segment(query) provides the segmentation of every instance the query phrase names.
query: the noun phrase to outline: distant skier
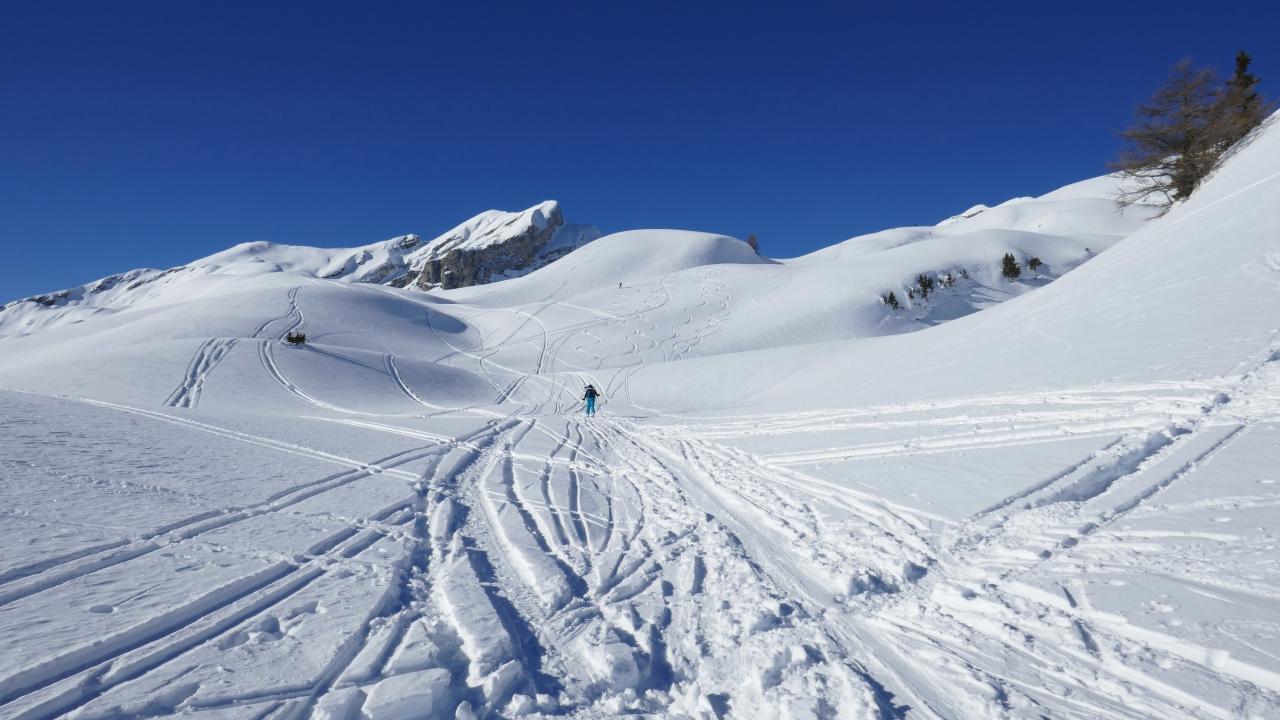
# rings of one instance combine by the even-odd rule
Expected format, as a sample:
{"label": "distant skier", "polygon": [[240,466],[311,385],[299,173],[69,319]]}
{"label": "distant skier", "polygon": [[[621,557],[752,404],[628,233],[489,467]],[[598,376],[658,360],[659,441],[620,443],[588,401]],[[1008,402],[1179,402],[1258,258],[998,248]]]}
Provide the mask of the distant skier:
{"label": "distant skier", "polygon": [[583,398],[586,404],[586,416],[595,416],[595,409],[596,399],[599,395],[599,393],[592,384],[588,384],[585,389]]}

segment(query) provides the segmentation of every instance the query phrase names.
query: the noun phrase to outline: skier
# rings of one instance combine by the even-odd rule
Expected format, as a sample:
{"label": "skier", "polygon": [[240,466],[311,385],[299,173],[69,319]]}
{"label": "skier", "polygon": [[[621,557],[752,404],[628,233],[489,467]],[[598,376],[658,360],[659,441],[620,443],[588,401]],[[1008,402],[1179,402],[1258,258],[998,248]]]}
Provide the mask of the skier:
{"label": "skier", "polygon": [[585,389],[583,398],[586,403],[586,416],[595,416],[595,407],[596,399],[599,395],[599,393],[592,384],[588,384]]}

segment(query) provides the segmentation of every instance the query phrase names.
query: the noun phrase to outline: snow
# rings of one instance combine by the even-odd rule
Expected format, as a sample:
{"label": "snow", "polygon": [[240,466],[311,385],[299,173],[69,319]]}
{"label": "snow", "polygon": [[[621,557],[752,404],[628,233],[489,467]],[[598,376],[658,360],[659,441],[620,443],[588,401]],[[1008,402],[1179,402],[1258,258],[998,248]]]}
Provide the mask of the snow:
{"label": "snow", "polygon": [[967,219],[971,218],[991,208],[983,204],[978,204],[957,215],[945,219],[937,224],[939,227],[952,224]]}
{"label": "snow", "polygon": [[[456,250],[476,250],[495,245],[534,229],[545,229],[550,225],[552,215],[560,212],[558,202],[545,201],[521,212],[485,211],[427,242],[415,235],[405,235],[363,247],[344,249],[326,249],[259,242],[246,243],[191,263],[202,271],[236,275],[244,275],[283,271],[351,282],[387,283],[403,275],[408,269],[420,267],[425,261],[441,258]],[[556,247],[576,247],[599,236],[590,226],[560,226],[551,246]]]}
{"label": "snow", "polygon": [[[0,312],[0,716],[25,718],[171,716],[376,718],[562,716],[944,718],[1262,718],[1280,715],[1280,569],[1275,508],[1280,504],[1280,247],[1280,129],[1267,128],[1187,201],[1158,219],[1149,207],[1116,212],[1113,176],[970,211],[934,227],[900,228],[853,239],[799,259],[769,260],[731,237],[675,230],[637,230],[599,238],[535,272],[489,285],[432,293],[352,280],[422,248],[402,237],[357,253],[250,243],[166,273],[143,271]],[[484,215],[445,236],[470,244],[549,221],[545,203],[522,213]],[[905,295],[920,273],[958,279],[924,299]],[[604,391],[599,417],[581,418],[581,390],[588,381]],[[998,275],[1004,252],[1024,263],[1016,282]],[[294,329],[308,334],[304,347],[281,342]],[[879,302],[890,289],[903,301],[897,311]]]}
{"label": "snow", "polygon": [[[403,284],[414,277],[408,274],[457,250],[479,250],[508,242],[532,230],[545,230],[555,217],[559,224],[534,259],[533,266],[540,266],[601,236],[595,226],[563,223],[558,202],[548,200],[521,212],[485,211],[428,242],[416,235],[405,235],[362,247],[333,249],[279,244],[262,241],[248,242],[168,270],[141,269],[115,275],[78,287],[0,305],[0,337],[17,336],[85,321],[89,317],[158,304],[172,304],[219,291],[229,283],[238,288],[242,278],[278,274],[333,280],[348,283]],[[508,269],[507,276],[514,277],[536,268]]]}

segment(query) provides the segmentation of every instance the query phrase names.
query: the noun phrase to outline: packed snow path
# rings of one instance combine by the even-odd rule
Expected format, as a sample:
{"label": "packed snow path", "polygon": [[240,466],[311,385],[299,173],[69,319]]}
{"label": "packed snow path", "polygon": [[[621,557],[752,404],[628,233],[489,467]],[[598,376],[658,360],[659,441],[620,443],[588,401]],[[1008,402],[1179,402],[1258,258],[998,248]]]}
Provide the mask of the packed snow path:
{"label": "packed snow path", "polygon": [[[290,289],[287,310],[246,335],[200,342],[180,387],[156,407],[8,394],[6,458],[23,446],[34,467],[50,461],[23,441],[57,430],[59,414],[86,432],[80,441],[120,444],[177,474],[188,473],[180,452],[162,453],[171,436],[209,455],[188,481],[75,489],[60,516],[15,497],[9,516],[48,536],[32,561],[11,551],[0,574],[0,625],[8,639],[0,708],[15,718],[151,716],[188,712],[215,717],[459,717],[534,713],[597,716],[639,711],[682,716],[908,717],[1049,716],[1057,717],[1264,716],[1280,708],[1280,666],[1253,641],[1280,596],[1274,565],[1255,578],[1224,577],[1194,564],[1147,569],[1140,558],[1153,544],[1210,545],[1244,558],[1274,548],[1272,535],[1238,531],[1280,501],[1274,482],[1265,478],[1227,498],[1197,501],[1195,479],[1280,439],[1280,349],[1269,349],[1231,381],[1068,388],[1049,394],[961,397],[944,402],[716,418],[664,417],[627,404],[629,368],[686,354],[734,311],[713,270],[675,293],[665,280],[621,293],[614,305],[551,329],[538,317],[558,308],[465,311],[513,317],[471,347],[453,346],[433,362],[465,366],[492,387],[493,402],[450,410],[402,375],[392,352],[370,366],[420,411],[386,414],[343,405],[327,382],[310,388],[291,378],[288,360],[342,353],[337,348],[289,348],[277,339],[303,322],[306,290]],[[828,465],[917,461],[1025,447],[1054,448],[1043,476],[1010,478],[1006,495],[921,506],[912,488],[858,488]],[[1247,633],[1198,639],[1126,619],[1086,586],[1100,576],[1110,588],[1143,581],[1144,572],[1213,596],[1235,597]],[[244,426],[233,414],[191,414],[218,363],[254,347],[262,374],[314,412],[285,437]],[[1218,511],[1231,507],[1234,533],[1169,529],[1170,515]],[[128,519],[95,509],[98,492],[156,504]],[[577,396],[586,380],[607,388],[602,415],[579,418]],[[1164,605],[1171,594],[1154,589],[1133,601]],[[228,470],[252,482],[210,486]],[[680,322],[658,324],[676,297]],[[160,445],[142,448],[119,423]]]}

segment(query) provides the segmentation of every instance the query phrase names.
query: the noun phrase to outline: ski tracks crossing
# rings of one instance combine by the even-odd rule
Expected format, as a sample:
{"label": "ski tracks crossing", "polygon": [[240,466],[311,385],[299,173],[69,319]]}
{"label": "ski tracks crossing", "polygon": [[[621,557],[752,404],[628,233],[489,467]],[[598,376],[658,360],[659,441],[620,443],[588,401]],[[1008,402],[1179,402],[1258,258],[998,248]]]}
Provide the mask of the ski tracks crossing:
{"label": "ski tracks crossing", "polygon": [[[208,377],[229,354],[240,338],[208,338],[198,347],[189,364],[183,380],[165,402],[165,406],[189,409],[197,407]],[[303,317],[296,298],[301,287],[293,287],[287,293],[288,307],[284,313],[264,321],[257,325],[249,336],[249,340],[280,339],[301,325]],[[273,334],[267,333],[275,325],[281,325],[283,329]]]}

